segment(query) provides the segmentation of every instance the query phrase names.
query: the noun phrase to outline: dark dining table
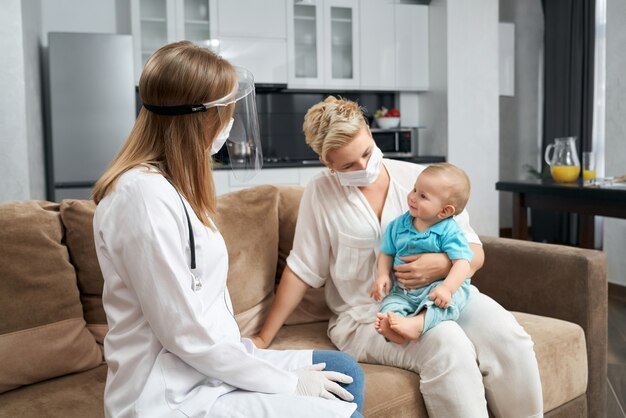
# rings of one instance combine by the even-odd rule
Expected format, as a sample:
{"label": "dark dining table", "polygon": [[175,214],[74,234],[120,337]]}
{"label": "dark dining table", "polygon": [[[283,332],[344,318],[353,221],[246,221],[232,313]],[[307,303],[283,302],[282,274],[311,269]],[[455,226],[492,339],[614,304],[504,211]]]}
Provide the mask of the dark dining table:
{"label": "dark dining table", "polygon": [[575,213],[579,215],[579,246],[585,248],[594,248],[594,223],[595,216],[626,218],[626,185],[583,185],[582,179],[575,183],[560,183],[545,179],[529,180],[498,181],[495,186],[497,191],[513,193],[513,215],[512,238],[528,240],[528,209],[533,208],[550,210],[561,212]]}

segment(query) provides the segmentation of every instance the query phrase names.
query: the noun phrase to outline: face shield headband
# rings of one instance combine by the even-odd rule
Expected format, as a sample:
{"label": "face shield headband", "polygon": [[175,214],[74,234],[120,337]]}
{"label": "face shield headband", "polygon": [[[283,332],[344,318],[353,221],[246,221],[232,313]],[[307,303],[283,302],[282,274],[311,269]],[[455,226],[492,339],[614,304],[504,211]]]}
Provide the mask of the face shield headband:
{"label": "face shield headband", "polygon": [[254,80],[250,71],[241,67],[234,67],[237,73],[237,86],[231,93],[220,99],[205,103],[171,106],[157,106],[146,104],[142,105],[149,111],[160,115],[174,116],[204,112],[211,108],[216,106],[222,126],[230,123],[230,118],[234,118],[226,144],[229,155],[229,159],[233,174],[236,179],[243,182],[250,180],[260,171],[263,161],[255,97]]}

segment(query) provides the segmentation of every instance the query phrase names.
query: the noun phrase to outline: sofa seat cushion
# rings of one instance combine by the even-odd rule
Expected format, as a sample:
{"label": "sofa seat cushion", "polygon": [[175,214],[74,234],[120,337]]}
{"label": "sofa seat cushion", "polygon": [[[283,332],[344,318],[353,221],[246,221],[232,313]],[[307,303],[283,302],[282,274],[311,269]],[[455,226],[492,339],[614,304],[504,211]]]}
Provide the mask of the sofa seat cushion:
{"label": "sofa seat cushion", "polygon": [[68,375],[48,380],[20,388],[4,393],[0,402],[0,417],[36,417],[59,418],[84,417],[104,417],[103,396],[107,370],[107,365],[102,365],[96,368],[83,372]]}
{"label": "sofa seat cushion", "polygon": [[64,230],[60,217],[58,205],[50,202],[22,201],[0,204],[0,393],[25,385],[75,372],[93,368],[102,363],[102,353],[93,337],[86,328],[74,268],[71,263],[67,248],[64,244]]}
{"label": "sofa seat cushion", "polygon": [[578,325],[567,321],[524,313],[512,312],[517,320],[531,336],[535,344],[534,348],[539,367],[542,386],[545,413],[578,397],[586,392],[588,375],[586,343],[583,329]]}
{"label": "sofa seat cushion", "polygon": [[[539,366],[544,400],[544,411],[548,412],[584,394],[587,386],[587,362],[584,333],[580,326],[566,321],[523,313],[513,312],[516,319],[531,336],[535,344],[534,348]],[[398,416],[428,417],[419,392],[419,379],[416,374],[396,368],[362,364],[366,374],[366,384],[364,414],[369,417],[394,417]],[[317,322],[308,324],[284,326],[278,334],[270,349],[305,349],[310,348],[322,350],[336,349],[327,336],[327,322]]]}

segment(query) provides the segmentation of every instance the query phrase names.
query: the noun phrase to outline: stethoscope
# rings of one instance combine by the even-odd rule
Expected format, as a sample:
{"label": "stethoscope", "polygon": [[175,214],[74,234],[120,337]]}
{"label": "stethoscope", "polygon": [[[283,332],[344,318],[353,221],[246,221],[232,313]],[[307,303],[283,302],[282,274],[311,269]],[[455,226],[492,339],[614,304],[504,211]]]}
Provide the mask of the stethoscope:
{"label": "stethoscope", "polygon": [[[191,287],[192,291],[197,292],[202,289],[202,282],[193,272],[196,268],[195,237],[189,214],[182,196],[169,177],[164,175],[165,179],[170,183],[180,198],[184,211],[187,222],[189,238],[190,256],[191,281]],[[223,293],[225,306],[232,317],[238,329],[239,325],[235,317],[234,313],[229,306],[226,297],[226,292]]]}
{"label": "stethoscope", "polygon": [[196,277],[193,271],[196,269],[195,239],[193,229],[189,215],[185,204],[183,199],[181,195],[171,180],[166,176],[164,176],[169,183],[170,183],[177,193],[181,201],[183,207],[187,222],[189,238],[190,254],[190,265],[192,282],[191,287],[194,292],[200,291],[202,288],[202,283],[200,279]]}

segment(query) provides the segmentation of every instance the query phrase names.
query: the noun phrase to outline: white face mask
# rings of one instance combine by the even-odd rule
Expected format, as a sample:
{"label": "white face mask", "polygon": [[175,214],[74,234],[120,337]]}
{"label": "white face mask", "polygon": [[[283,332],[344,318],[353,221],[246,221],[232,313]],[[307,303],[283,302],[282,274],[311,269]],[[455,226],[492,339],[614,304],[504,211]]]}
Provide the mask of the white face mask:
{"label": "white face mask", "polygon": [[346,186],[366,186],[373,183],[379,177],[383,155],[379,148],[375,147],[368,161],[366,169],[362,170],[345,172],[335,172],[341,185]]}
{"label": "white face mask", "polygon": [[228,138],[234,122],[234,118],[231,118],[227,126],[218,134],[213,143],[211,147],[211,155],[216,154],[221,149]]}

